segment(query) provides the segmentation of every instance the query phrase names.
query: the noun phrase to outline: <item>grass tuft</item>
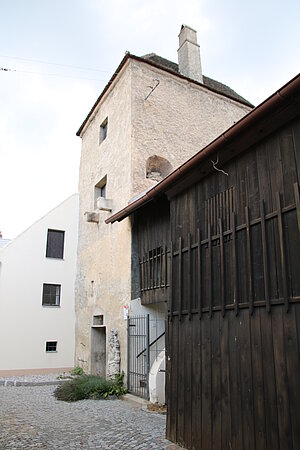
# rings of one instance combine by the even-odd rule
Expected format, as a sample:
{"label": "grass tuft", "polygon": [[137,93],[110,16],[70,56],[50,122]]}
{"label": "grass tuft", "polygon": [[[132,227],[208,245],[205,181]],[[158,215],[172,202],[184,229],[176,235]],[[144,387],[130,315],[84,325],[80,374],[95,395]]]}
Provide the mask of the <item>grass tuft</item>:
{"label": "grass tuft", "polygon": [[59,400],[70,402],[86,399],[106,399],[110,397],[118,397],[124,395],[127,391],[123,383],[124,373],[115,377],[115,380],[107,380],[102,377],[94,375],[81,375],[58,386],[54,392],[54,396]]}

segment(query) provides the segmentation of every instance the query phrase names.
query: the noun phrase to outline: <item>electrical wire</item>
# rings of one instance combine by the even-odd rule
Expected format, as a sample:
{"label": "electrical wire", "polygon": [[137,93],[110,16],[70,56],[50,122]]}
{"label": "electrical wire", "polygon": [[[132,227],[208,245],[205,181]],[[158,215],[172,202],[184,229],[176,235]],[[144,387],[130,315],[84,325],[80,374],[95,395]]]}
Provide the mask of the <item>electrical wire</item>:
{"label": "electrical wire", "polygon": [[42,60],[38,60],[26,58],[18,57],[14,56],[0,55],[1,58],[6,58],[19,60],[23,61],[34,62],[42,64],[59,66],[64,67],[73,68],[81,70],[92,71],[108,73],[112,73],[109,71],[92,68],[83,67],[57,63],[44,61]]}
{"label": "electrical wire", "polygon": [[50,76],[65,78],[80,79],[86,80],[95,81],[107,82],[107,80],[91,78],[83,77],[68,75],[59,74],[43,72],[33,71],[27,71],[15,69],[8,68],[4,67],[0,67],[0,71],[9,72],[13,72],[29,74],[34,74]]}

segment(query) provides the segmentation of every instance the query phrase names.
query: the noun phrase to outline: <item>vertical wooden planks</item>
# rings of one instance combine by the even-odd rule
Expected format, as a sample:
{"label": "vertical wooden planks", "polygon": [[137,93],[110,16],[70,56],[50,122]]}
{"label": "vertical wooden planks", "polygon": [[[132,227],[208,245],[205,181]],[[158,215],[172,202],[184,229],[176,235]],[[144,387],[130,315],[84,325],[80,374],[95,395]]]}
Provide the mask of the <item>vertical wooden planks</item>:
{"label": "vertical wooden planks", "polygon": [[264,401],[264,390],[263,367],[262,343],[259,308],[255,308],[250,320],[250,331],[251,359],[253,383],[253,415],[255,435],[254,433],[255,441],[254,447],[258,450],[267,448],[266,438],[265,417],[265,408],[269,407]]}
{"label": "vertical wooden planks", "polygon": [[295,450],[300,448],[300,374],[300,361],[297,349],[298,345],[297,340],[297,331],[296,310],[299,309],[299,303],[294,305],[290,305],[290,310],[289,314],[283,314],[283,321],[285,341],[284,343],[286,352],[287,382],[289,394],[289,402],[293,443],[293,449]]}
{"label": "vertical wooden planks", "polygon": [[192,416],[191,420],[192,426],[192,443],[191,447],[193,450],[197,450],[201,448],[201,435],[202,413],[202,387],[201,344],[201,332],[200,328],[201,324],[197,318],[195,314],[192,317],[192,371],[191,375],[192,377],[192,388],[191,392],[192,396]]}
{"label": "vertical wooden planks", "polygon": [[222,450],[222,425],[221,402],[221,361],[220,338],[220,320],[224,320],[219,312],[214,314],[211,320],[211,350],[212,354],[211,359],[211,369],[212,379],[211,383],[212,395],[212,399],[211,403],[212,407],[212,450]]}
{"label": "vertical wooden planks", "polygon": [[173,243],[171,240],[170,245],[170,282],[169,280],[170,287],[170,291],[171,291],[169,295],[170,309],[170,320],[172,323],[173,317],[174,304],[173,287],[173,247]]}
{"label": "vertical wooden planks", "polygon": [[187,283],[187,293],[188,299],[187,297],[188,315],[190,321],[191,319],[192,304],[191,281],[191,276],[192,278],[191,269],[191,235],[192,234],[188,233],[188,239],[187,243],[188,247],[188,259],[187,263],[188,267],[188,271],[187,278],[188,276]]}
{"label": "vertical wooden planks", "polygon": [[187,323],[186,316],[183,316],[181,320],[178,321],[179,325],[178,332],[178,348],[177,371],[177,378],[178,382],[177,387],[177,442],[184,446],[185,432],[185,399],[186,395],[185,382],[186,366],[185,368],[186,358],[186,325]]}
{"label": "vertical wooden planks", "polygon": [[170,336],[171,348],[172,353],[170,354],[171,376],[171,384],[169,388],[169,393],[171,401],[171,405],[168,409],[168,415],[170,415],[169,422],[169,433],[167,436],[172,442],[177,442],[177,436],[178,422],[177,418],[178,414],[178,392],[180,388],[178,386],[179,382],[178,377],[178,372],[180,360],[179,349],[179,323],[178,318],[179,317],[175,316],[171,324]]}
{"label": "vertical wooden planks", "polygon": [[243,426],[242,426],[244,438],[243,443],[243,450],[253,450],[255,447],[255,438],[253,398],[253,386],[252,374],[251,353],[251,343],[250,324],[251,318],[249,309],[243,309],[245,310],[240,310],[238,323],[240,340],[240,352],[239,356],[240,366],[240,375],[242,407],[242,418]]}
{"label": "vertical wooden planks", "polygon": [[238,295],[237,274],[237,261],[236,240],[236,231],[235,218],[235,214],[231,212],[231,221],[232,243],[232,266],[233,288],[233,302],[235,310],[235,313],[237,316],[238,312]]}
{"label": "vertical wooden planks", "polygon": [[266,448],[273,450],[279,450],[280,448],[279,444],[278,425],[277,400],[275,370],[275,365],[273,347],[272,315],[267,312],[265,308],[260,308],[258,309],[260,316],[260,325],[262,348],[263,381],[264,385],[265,424]]}
{"label": "vertical wooden planks", "polygon": [[[168,249],[166,244],[164,247],[164,261],[162,275],[162,284],[164,288],[165,289],[166,289],[169,282],[168,275]],[[171,288],[171,285],[170,286]]]}
{"label": "vertical wooden planks", "polygon": [[219,226],[220,246],[220,279],[221,285],[220,289],[221,295],[221,299],[222,317],[224,317],[225,313],[225,278],[224,257],[224,246],[223,233],[222,220],[220,217],[219,222]]}
{"label": "vertical wooden planks", "polygon": [[181,366],[181,368],[184,372],[184,437],[184,445],[189,448],[191,448],[192,442],[192,382],[192,366],[193,352],[191,351],[192,345],[192,321],[185,315],[185,350],[182,356],[184,362]]}
{"label": "vertical wooden planks", "polygon": [[141,288],[141,292],[143,292],[145,287],[145,278],[144,271],[145,267],[144,262],[144,256],[143,256],[141,261],[140,262],[140,278]]}
{"label": "vertical wooden planks", "polygon": [[249,214],[249,210],[247,206],[245,208],[246,229],[247,251],[247,261],[248,283],[248,292],[249,306],[250,314],[253,314],[253,280],[252,267],[251,240],[250,227]]}
{"label": "vertical wooden planks", "polygon": [[197,239],[198,243],[197,254],[197,298],[199,315],[199,319],[201,319],[202,313],[202,295],[201,291],[202,287],[201,282],[202,275],[201,258],[201,233],[199,227],[197,230]]}
{"label": "vertical wooden planks", "polygon": [[289,307],[288,295],[287,280],[286,265],[285,250],[283,230],[282,214],[281,207],[280,195],[278,191],[276,194],[277,215],[278,225],[279,243],[280,249],[281,271],[282,283],[283,291],[283,295],[286,313],[288,311]]}
{"label": "vertical wooden planks", "polygon": [[212,295],[212,251],[211,230],[211,226],[209,222],[208,227],[208,257],[207,278],[207,286],[208,292],[209,310],[210,318],[212,315],[212,302],[213,304]]}
{"label": "vertical wooden planks", "polygon": [[[281,162],[283,175],[284,179],[283,186],[283,205],[286,206],[293,202],[294,194],[294,183],[297,182],[297,168],[295,155],[294,148],[294,142],[292,129],[289,125],[283,130],[281,130],[279,136],[281,155]],[[282,188],[276,190],[282,192]]]}
{"label": "vertical wooden planks", "polygon": [[297,218],[298,230],[300,234],[300,200],[299,191],[299,187],[298,183],[294,183],[294,193],[296,209]]}
{"label": "vertical wooden planks", "polygon": [[[182,242],[173,256],[180,280],[180,291],[188,291],[187,303],[183,298],[170,326],[182,328],[177,338],[181,340],[178,350],[178,369],[171,383],[176,383],[177,413],[179,439],[186,447],[200,450],[244,450],[248,449],[295,450],[300,448],[299,374],[300,336],[300,315],[298,301],[299,293],[298,284],[289,280],[294,277],[299,266],[294,255],[299,249],[297,238],[300,230],[300,209],[299,188],[296,182],[293,187],[293,203],[286,204],[279,188],[284,179],[276,179],[282,168],[275,169],[276,157],[272,162],[272,143],[276,143],[276,155],[278,151],[278,135],[266,148],[265,142],[260,142],[258,150],[263,154],[264,166],[255,163],[250,167],[253,179],[244,192],[252,194],[252,203],[239,199],[239,208],[243,207],[245,221],[241,223],[233,211],[229,219],[230,225],[226,231],[226,214],[223,210],[227,195],[229,204],[234,202],[231,191],[215,193],[217,174],[211,186],[207,176],[205,192],[198,195],[202,202],[198,209],[203,213],[205,209],[202,205],[207,199],[211,222],[218,220],[217,237],[212,223],[210,229],[204,227],[203,216],[194,220],[199,228],[193,234],[188,225],[188,217],[184,219],[185,232],[179,225],[176,231],[176,242],[181,235]],[[185,263],[189,274],[197,265],[197,277],[185,279],[182,273]],[[197,295],[196,310],[189,296],[194,282]],[[220,299],[216,303],[217,291],[211,291],[212,283],[219,283]],[[246,303],[241,295],[243,285],[247,291]],[[220,278],[214,275],[219,260]],[[186,388],[184,393],[180,393],[180,382]],[[186,354],[192,341],[192,354]],[[256,190],[255,180],[258,180],[260,191]],[[241,270],[248,275],[236,276]],[[186,197],[183,203],[191,205]],[[255,177],[255,170],[259,170],[259,176]],[[240,251],[241,242],[245,250]],[[230,292],[230,306],[227,299]],[[184,373],[182,382],[180,371]],[[290,197],[290,185],[287,192]],[[219,259],[216,263],[216,252]]]}
{"label": "vertical wooden planks", "polygon": [[172,390],[173,382],[172,377],[174,373],[172,365],[173,361],[173,345],[174,345],[172,336],[173,332],[173,325],[170,317],[166,317],[166,334],[165,338],[166,346],[166,378],[165,376],[166,381],[166,385],[165,389],[166,395],[167,415],[166,420],[166,436],[170,436],[173,432],[172,427],[172,423],[171,419],[174,409],[175,411],[174,404],[174,398],[172,395]]}
{"label": "vertical wooden planks", "polygon": [[212,378],[211,359],[212,355],[211,346],[211,320],[208,314],[204,314],[201,323],[201,347],[202,361],[202,450],[213,450],[212,445]]}
{"label": "vertical wooden planks", "polygon": [[179,303],[178,301],[179,317],[179,321],[181,321],[182,313],[182,239],[183,238],[179,237],[178,244],[178,253],[179,251],[178,260],[178,295]]}
{"label": "vertical wooden planks", "polygon": [[264,207],[264,202],[262,199],[260,203],[261,225],[262,246],[263,260],[264,282],[264,294],[266,305],[267,312],[270,312],[270,306],[269,285],[268,263],[267,245],[266,234],[265,216]]}
{"label": "vertical wooden planks", "polygon": [[229,354],[230,350],[229,335],[229,316],[233,313],[229,312],[220,322],[220,337],[221,359],[221,414],[222,426],[221,435],[222,449],[230,449],[231,444],[232,440],[231,431],[231,402],[230,389],[231,385],[230,372],[230,363]]}
{"label": "vertical wooden planks", "polygon": [[278,424],[280,450],[282,448],[293,449],[292,438],[291,419],[290,415],[289,402],[290,401],[289,396],[287,380],[286,352],[285,347],[284,337],[283,316],[284,312],[282,307],[272,308],[272,320],[273,342],[275,371],[277,398]]}
{"label": "vertical wooden planks", "polygon": [[231,416],[231,448],[235,450],[243,449],[243,422],[242,417],[243,411],[242,407],[241,390],[240,356],[240,342],[239,323],[237,319],[235,311],[231,311],[226,314],[229,318],[229,356],[230,378],[230,388],[231,410],[230,408]]}

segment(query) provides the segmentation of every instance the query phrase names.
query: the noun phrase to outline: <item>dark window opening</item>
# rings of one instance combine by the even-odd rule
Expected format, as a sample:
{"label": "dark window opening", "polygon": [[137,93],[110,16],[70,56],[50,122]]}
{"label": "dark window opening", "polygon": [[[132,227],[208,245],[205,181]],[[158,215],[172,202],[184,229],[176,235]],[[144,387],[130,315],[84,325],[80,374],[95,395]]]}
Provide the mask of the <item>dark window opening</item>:
{"label": "dark window opening", "polygon": [[52,258],[63,259],[64,249],[64,236],[65,232],[63,231],[58,230],[48,229],[47,242],[46,253],[46,257]]}
{"label": "dark window opening", "polygon": [[57,350],[57,341],[47,341],[46,344],[46,352],[56,352]]}
{"label": "dark window opening", "polygon": [[106,193],[106,184],[100,188],[100,197],[104,197],[105,199]]}
{"label": "dark window opening", "polygon": [[105,176],[95,185],[94,190],[94,207],[97,208],[97,200],[99,197],[106,198],[106,190],[107,180],[107,176]]}
{"label": "dark window opening", "polygon": [[99,137],[99,144],[100,144],[105,140],[107,136],[108,126],[108,118],[106,118],[100,126]]}
{"label": "dark window opening", "polygon": [[61,285],[51,284],[43,284],[43,292],[42,305],[47,306],[60,306],[60,301]]}

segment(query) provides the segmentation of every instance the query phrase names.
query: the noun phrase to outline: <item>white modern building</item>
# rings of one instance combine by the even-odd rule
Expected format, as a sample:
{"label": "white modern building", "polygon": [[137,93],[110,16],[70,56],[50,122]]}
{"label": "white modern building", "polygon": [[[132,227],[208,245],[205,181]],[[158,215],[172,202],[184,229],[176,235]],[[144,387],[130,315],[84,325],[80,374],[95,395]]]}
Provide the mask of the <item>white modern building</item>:
{"label": "white modern building", "polygon": [[79,203],[78,194],[74,194],[43,217],[3,248],[0,249],[0,376],[15,374],[58,372],[71,369],[74,365],[75,335],[75,312],[74,297],[78,232],[78,213]]}

